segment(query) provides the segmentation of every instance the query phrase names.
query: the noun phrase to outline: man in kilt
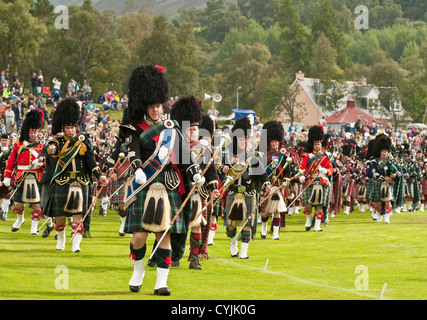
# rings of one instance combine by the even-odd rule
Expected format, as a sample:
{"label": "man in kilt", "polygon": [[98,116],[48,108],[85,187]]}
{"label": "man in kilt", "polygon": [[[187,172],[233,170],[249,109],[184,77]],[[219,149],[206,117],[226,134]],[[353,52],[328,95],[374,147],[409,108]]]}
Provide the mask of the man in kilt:
{"label": "man in kilt", "polygon": [[[212,208],[205,208],[210,198],[215,198],[219,196],[218,185],[218,176],[216,172],[215,166],[212,162],[205,174],[205,184],[197,188],[191,197],[190,202],[190,207],[191,211],[187,219],[190,226],[191,224],[190,241],[190,251],[188,259],[190,269],[201,270],[200,261],[204,259],[208,259],[207,244],[207,236],[209,231],[210,219]],[[199,127],[204,123],[205,127],[214,127],[213,120],[207,115],[203,117],[202,110],[202,106],[199,100],[193,96],[184,96],[177,100],[174,104],[171,111],[170,118],[178,122],[183,131],[185,141],[188,145],[194,162],[199,164],[203,171],[212,156],[212,151],[211,144],[204,140],[198,138],[201,133],[211,139],[211,133],[206,130],[199,131]],[[184,252],[185,246],[181,249],[173,246],[172,249],[180,252]]]}
{"label": "man in kilt", "polygon": [[[83,216],[89,209],[90,190],[89,189],[92,183],[93,175],[104,185],[108,183],[107,178],[103,176],[95,160],[92,144],[86,135],[76,133],[83,115],[81,104],[77,102],[74,98],[68,98],[61,101],[58,105],[52,119],[52,127],[54,132],[64,131],[64,135],[53,139],[49,141],[49,146],[44,154],[40,157],[39,161],[43,161],[55,167],[54,171],[51,177],[48,194],[49,196],[44,213],[49,216],[55,219],[55,229],[57,233],[57,240],[56,249],[62,251],[65,249],[66,236],[65,233],[67,217],[72,217],[72,233],[73,235],[72,252],[81,252],[80,245],[84,228],[82,224]],[[47,160],[48,156],[52,159]]]}
{"label": "man in kilt", "polygon": [[[271,185],[276,180],[277,184],[270,191],[275,193],[262,203],[260,210],[262,224],[261,227],[261,237],[266,239],[267,233],[267,226],[270,215],[272,218],[272,228],[273,232],[272,237],[273,240],[280,240],[279,235],[280,225],[285,226],[285,213],[287,210],[285,200],[284,187],[286,186],[285,177],[290,178],[291,171],[289,165],[293,158],[288,157],[288,151],[283,147],[284,135],[284,130],[282,124],[274,119],[264,124],[261,133],[261,138],[260,140],[267,143],[266,172],[270,180]],[[286,169],[282,170],[286,165]]]}
{"label": "man in kilt", "polygon": [[[225,153],[226,157],[223,162],[222,171],[227,174],[240,172],[228,190],[225,201],[224,214],[224,224],[226,227],[226,234],[230,242],[230,251],[231,257],[238,257],[241,259],[249,259],[248,252],[249,242],[252,237],[252,228],[257,222],[257,190],[260,186],[262,191],[268,193],[271,185],[259,155],[254,150],[249,147],[249,142],[255,138],[250,135],[253,131],[253,120],[248,117],[237,119],[232,129],[232,134],[233,142],[229,147],[229,151]],[[236,227],[242,227],[241,238],[241,250],[239,256],[238,247],[238,242],[235,238],[236,234]]]}
{"label": "man in kilt", "polygon": [[322,151],[322,141],[324,137],[323,127],[317,125],[310,128],[308,134],[308,138],[306,152],[303,156],[300,168],[300,173],[302,174],[299,179],[305,189],[302,200],[303,212],[306,216],[306,222],[305,227],[308,232],[311,229],[313,220],[312,219],[312,208],[315,207],[315,221],[313,231],[323,231],[320,226],[321,222],[326,218],[325,216],[329,208],[330,183],[328,178],[333,172],[333,168],[327,155],[327,154]]}
{"label": "man in kilt", "polygon": [[[134,263],[133,273],[129,283],[130,292],[139,292],[145,275],[144,264],[144,259],[146,251],[146,241],[149,233],[154,232],[158,242],[172,221],[172,217],[179,210],[187,191],[185,186],[195,182],[198,186],[204,183],[204,179],[201,175],[200,167],[192,162],[187,145],[182,142],[181,132],[177,123],[171,120],[161,120],[163,104],[169,99],[169,87],[168,82],[163,73],[163,68],[159,66],[148,65],[138,67],[132,72],[129,82],[129,101],[128,105],[131,124],[122,126],[133,172],[135,177],[135,183],[142,186],[126,201],[127,215],[124,232],[132,234],[130,253]],[[171,263],[171,248],[170,233],[185,233],[186,225],[184,217],[180,213],[166,235],[160,243],[155,254],[157,269],[157,277],[154,289],[154,295],[170,295],[171,291],[167,284],[167,280]],[[164,155],[168,154],[167,160],[158,166],[154,174],[148,178],[144,171],[144,163],[152,167],[156,164],[151,161],[157,154],[164,159]],[[173,146],[168,147],[159,147],[161,133],[169,132],[176,133]],[[166,178],[171,175],[171,179]]]}
{"label": "man in kilt", "polygon": [[11,186],[7,187],[2,183],[4,176],[4,171],[6,167],[11,151],[9,146],[10,144],[9,136],[5,133],[0,136],[0,195],[0,199],[2,199],[1,211],[0,216],[0,220],[7,220],[7,216],[10,205],[10,194],[13,189]]}
{"label": "man in kilt", "polygon": [[377,215],[377,222],[381,221],[382,216],[377,213],[381,213],[383,204],[384,204],[384,222],[390,223],[390,216],[392,212],[393,191],[392,186],[393,180],[400,174],[397,168],[389,158],[389,152],[391,149],[391,140],[386,134],[380,134],[376,136],[375,140],[373,156],[376,160],[376,166],[366,173],[372,178],[372,201],[374,204]]}
{"label": "man in kilt", "polygon": [[[127,147],[126,148],[124,131],[120,130],[118,135],[114,135],[115,144],[112,150],[111,157],[108,157],[109,170],[112,170],[118,160],[120,163],[110,176],[111,192],[111,197],[110,202],[117,212],[120,218],[119,236],[125,236],[124,228],[126,219],[126,210],[124,209],[125,183],[129,179],[131,170]],[[128,114],[127,106],[123,111],[122,125],[129,124],[130,120]]]}
{"label": "man in kilt", "polygon": [[7,163],[4,173],[3,185],[7,187],[11,186],[12,174],[14,178],[16,190],[13,198],[14,202],[14,211],[17,215],[17,219],[12,226],[12,232],[17,231],[24,222],[24,210],[25,203],[30,203],[31,207],[31,223],[30,234],[36,235],[39,221],[43,215],[41,210],[40,201],[40,191],[41,187],[40,182],[43,172],[43,163],[38,162],[38,157],[42,150],[43,146],[38,139],[38,134],[41,127],[43,117],[43,113],[36,110],[32,110],[27,113],[21,129],[19,141],[15,143]]}

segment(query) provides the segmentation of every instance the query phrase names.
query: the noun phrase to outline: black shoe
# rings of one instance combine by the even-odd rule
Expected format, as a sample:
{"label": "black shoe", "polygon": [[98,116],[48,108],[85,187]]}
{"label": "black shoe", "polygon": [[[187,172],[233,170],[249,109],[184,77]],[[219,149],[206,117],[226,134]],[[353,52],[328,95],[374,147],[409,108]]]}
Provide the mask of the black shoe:
{"label": "black shoe", "polygon": [[238,253],[234,255],[231,255],[232,259],[233,258],[239,257],[239,253]]}
{"label": "black shoe", "polygon": [[131,292],[139,292],[141,289],[141,285],[137,286],[135,286],[129,285],[129,288]]}
{"label": "black shoe", "polygon": [[171,267],[179,267],[180,263],[180,261],[178,260],[173,260],[171,264]]}
{"label": "black shoe", "polygon": [[203,269],[198,262],[193,260],[194,261],[191,261],[189,265],[189,269],[199,270],[203,270]]}
{"label": "black shoe", "polygon": [[169,287],[161,287],[163,288],[155,289],[154,292],[155,295],[168,296],[171,294],[171,291]]}
{"label": "black shoe", "polygon": [[46,228],[42,234],[42,237],[45,238],[49,237],[49,236],[51,232],[54,228],[54,227],[53,223],[52,226],[47,225]]}
{"label": "black shoe", "polygon": [[147,266],[152,268],[156,267],[156,262],[153,260],[148,260]]}

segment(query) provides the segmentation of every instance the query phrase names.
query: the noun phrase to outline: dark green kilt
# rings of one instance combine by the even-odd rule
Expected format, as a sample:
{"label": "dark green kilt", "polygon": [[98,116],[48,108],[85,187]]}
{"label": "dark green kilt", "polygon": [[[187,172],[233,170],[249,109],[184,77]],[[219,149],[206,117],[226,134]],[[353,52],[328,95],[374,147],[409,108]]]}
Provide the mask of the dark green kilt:
{"label": "dark green kilt", "polygon": [[[136,199],[127,209],[127,215],[124,230],[126,233],[141,232],[150,232],[142,228],[142,218],[144,210],[144,205],[147,191],[152,183],[157,182],[161,183],[165,186],[164,173],[159,173],[153,181],[136,195]],[[188,201],[185,208],[181,212],[169,232],[176,233],[187,233],[189,222],[191,211],[190,213],[189,207],[190,201]],[[175,190],[166,189],[167,191],[171,207],[171,220],[174,216],[179,209],[183,201],[176,188]]]}
{"label": "dark green kilt", "polygon": [[393,201],[393,206],[398,207],[402,206],[405,202],[404,191],[404,180],[402,176],[395,178],[393,184],[394,184],[393,193],[393,197],[394,203]]}
{"label": "dark green kilt", "polygon": [[367,202],[371,202],[372,200],[372,182],[370,178],[366,183],[366,198]]}
{"label": "dark green kilt", "polygon": [[[123,201],[125,194],[125,187],[122,187],[112,198],[111,196],[110,203],[113,204],[118,204],[123,203]],[[110,194],[114,193],[117,189],[121,187],[126,182],[129,177],[126,174],[125,176],[121,178],[116,180],[112,185]]]}
{"label": "dark green kilt", "polygon": [[83,210],[77,213],[73,213],[65,212],[64,209],[66,204],[70,185],[77,180],[71,179],[63,185],[60,185],[56,183],[52,184],[49,191],[50,195],[44,210],[44,214],[51,217],[64,216],[70,217],[74,215],[82,214],[85,215],[89,207],[89,199],[90,193],[89,188],[90,184],[85,186],[85,185],[80,184],[81,186],[83,198]]}
{"label": "dark green kilt", "polygon": [[[14,194],[13,198],[14,202],[23,203],[22,196],[23,198],[24,185],[25,181],[22,181],[22,183],[20,183],[15,193]],[[37,181],[37,186],[40,194],[40,198],[42,196],[41,192],[42,188],[42,185],[38,182]]]}
{"label": "dark green kilt", "polygon": [[[377,182],[373,182],[372,187],[371,197],[371,201],[375,203],[382,202],[381,199],[381,185],[382,185],[381,181],[375,181]],[[391,192],[394,196],[394,187],[392,183],[390,184]],[[393,202],[393,199],[392,200]]]}
{"label": "dark green kilt", "polygon": [[[310,204],[309,201],[311,197],[313,189],[313,184],[310,184],[304,192],[302,198],[302,205],[303,207]],[[323,190],[323,202],[322,206],[326,208],[329,208],[330,194],[331,186],[323,186],[322,184]]]}

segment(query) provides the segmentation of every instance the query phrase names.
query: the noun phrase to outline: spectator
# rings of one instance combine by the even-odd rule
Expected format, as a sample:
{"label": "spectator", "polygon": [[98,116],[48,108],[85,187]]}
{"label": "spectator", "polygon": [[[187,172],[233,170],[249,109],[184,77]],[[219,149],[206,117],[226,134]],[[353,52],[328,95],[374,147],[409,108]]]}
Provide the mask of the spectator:
{"label": "spectator", "polygon": [[14,110],[13,110],[15,114],[15,120],[17,124],[17,129],[19,129],[21,127],[23,118],[24,116],[24,109],[21,102],[19,101],[18,101],[16,106]]}
{"label": "spectator", "polygon": [[378,126],[376,125],[376,121],[374,120],[372,120],[371,125],[369,128],[369,133],[371,136],[371,138],[375,138],[376,134],[377,134]]}
{"label": "spectator", "polygon": [[0,134],[2,134],[7,133],[6,128],[6,126],[4,124],[4,120],[2,119],[0,119]]}
{"label": "spectator", "polygon": [[6,122],[5,120],[6,126],[5,124],[6,130],[6,132],[10,133],[11,131],[12,133],[12,128],[15,122],[15,114],[11,107],[11,105],[7,105],[7,107],[5,112],[5,116]]}
{"label": "spectator", "polygon": [[121,108],[123,109],[127,107],[128,99],[126,94],[124,95],[123,96],[121,100]]}
{"label": "spectator", "polygon": [[13,87],[12,93],[16,95],[19,95],[21,92],[19,77],[18,71],[15,71],[15,73],[12,79]]}
{"label": "spectator", "polygon": [[90,98],[91,100],[92,90],[92,89],[89,83],[85,81],[83,87],[81,89],[82,92],[86,92],[85,93],[89,100]]}
{"label": "spectator", "polygon": [[217,119],[219,112],[215,107],[213,103],[211,107],[208,111],[207,114],[214,117],[216,119]]}
{"label": "spectator", "polygon": [[413,138],[417,136],[419,133],[418,128],[414,126],[411,130],[409,134],[409,136]]}
{"label": "spectator", "polygon": [[79,98],[80,101],[85,104],[88,102],[88,96],[85,91],[82,91],[82,92]]}
{"label": "spectator", "polygon": [[292,121],[288,129],[288,132],[297,132],[297,128],[293,121]]}
{"label": "spectator", "polygon": [[75,97],[76,91],[76,82],[72,79],[71,79],[67,86],[67,94],[71,96]]}
{"label": "spectator", "polygon": [[56,92],[55,90],[53,98],[53,102],[58,102],[58,101],[61,97],[60,98],[60,94],[57,90]]}
{"label": "spectator", "polygon": [[32,75],[31,80],[32,94],[36,95],[36,90],[37,76],[36,72],[33,72]]}
{"label": "spectator", "polygon": [[92,98],[87,105],[87,111],[90,112],[96,112],[94,111],[98,110],[94,103],[93,102]]}
{"label": "spectator", "polygon": [[42,70],[39,70],[38,75],[37,73],[36,84],[36,94],[37,96],[41,96],[42,94],[43,79]]}
{"label": "spectator", "polygon": [[107,112],[110,110],[110,103],[108,99],[106,99],[103,103],[103,110]]}
{"label": "spectator", "polygon": [[12,93],[6,80],[4,83],[5,87],[3,89],[2,97],[4,100],[8,100],[11,97]]}
{"label": "spectator", "polygon": [[357,119],[354,125],[354,130],[355,134],[360,133],[361,131],[361,120],[359,119]]}
{"label": "spectator", "polygon": [[[56,92],[59,97],[58,98],[60,97],[61,93],[61,80],[56,78],[55,76],[52,81],[54,85],[54,97],[55,99],[55,94]],[[53,100],[56,101],[58,100]]]}
{"label": "spectator", "polygon": [[6,71],[2,70],[0,72],[0,85],[3,87],[4,84],[7,79],[6,80],[5,72]]}

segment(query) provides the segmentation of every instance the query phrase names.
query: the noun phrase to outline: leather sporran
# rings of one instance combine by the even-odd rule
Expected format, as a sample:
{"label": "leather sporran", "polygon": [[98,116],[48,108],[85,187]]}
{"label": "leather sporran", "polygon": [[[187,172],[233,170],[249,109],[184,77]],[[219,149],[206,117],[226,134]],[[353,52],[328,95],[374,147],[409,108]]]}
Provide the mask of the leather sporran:
{"label": "leather sporran", "polygon": [[81,213],[83,210],[83,194],[81,186],[79,182],[75,181],[70,184],[69,190],[67,195],[67,199],[66,203],[64,207],[64,212],[77,214],[75,213]]}
{"label": "leather sporran", "polygon": [[344,197],[348,196],[349,189],[349,185],[351,185],[347,182],[344,182],[344,185],[342,189],[342,194],[341,192],[342,197]]}
{"label": "leather sporran", "polygon": [[[203,210],[202,200],[200,194],[194,192],[190,199],[191,206],[191,210],[190,225],[192,225],[192,227],[197,227],[206,224],[206,220],[203,218],[203,214],[202,214],[198,214]],[[195,222],[194,219],[195,219],[197,214],[199,215]]]}
{"label": "leather sporran", "polygon": [[365,201],[366,199],[366,186],[364,185],[359,185],[357,197],[358,202],[359,201]]}
{"label": "leather sporran", "polygon": [[380,189],[380,198],[382,202],[387,202],[392,200],[392,194],[391,187],[389,182],[382,182]]}
{"label": "leather sporran", "polygon": [[270,193],[274,194],[267,200],[267,204],[265,210],[266,213],[275,214],[273,213],[280,212],[286,212],[287,210],[286,205],[280,190],[277,186],[273,186],[275,187],[272,187]]}
{"label": "leather sporran", "polygon": [[171,221],[171,206],[169,201],[168,194],[166,188],[163,184],[157,182],[152,184],[149,188],[147,192],[145,201],[144,206],[144,212],[142,218],[142,228],[148,231],[155,232],[161,232],[166,230]]}
{"label": "leather sporran", "polygon": [[28,174],[23,183],[23,187],[22,202],[27,203],[36,203],[40,202],[40,193],[38,187],[36,178],[32,174]]}
{"label": "leather sporran", "polygon": [[312,191],[309,202],[310,204],[315,206],[319,205],[323,205],[323,200],[324,194],[323,187],[319,182],[315,182],[313,185]]}
{"label": "leather sporran", "polygon": [[245,201],[245,197],[242,193],[237,193],[235,196],[233,201],[230,207],[230,210],[228,215],[227,220],[229,226],[243,226],[246,220],[247,209]]}

